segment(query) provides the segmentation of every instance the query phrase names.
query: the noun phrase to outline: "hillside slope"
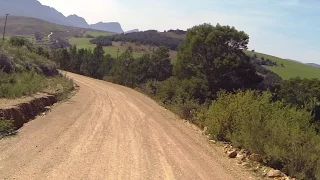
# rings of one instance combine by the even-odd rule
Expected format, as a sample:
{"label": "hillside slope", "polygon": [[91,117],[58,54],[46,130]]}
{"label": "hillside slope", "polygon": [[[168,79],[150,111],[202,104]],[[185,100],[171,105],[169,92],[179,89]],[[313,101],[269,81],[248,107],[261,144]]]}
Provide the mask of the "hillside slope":
{"label": "hillside slope", "polygon": [[[56,92],[67,93],[73,89],[73,83],[69,80],[59,75],[59,72],[56,67],[56,64],[49,60],[42,49],[41,53],[37,49],[33,47],[31,43],[26,40],[22,41],[16,38],[6,42],[0,41],[0,98],[18,98],[23,96],[32,95],[39,92],[46,92],[51,93]],[[0,120],[2,119],[0,116]]]}
{"label": "hillside slope", "polygon": [[[319,68],[313,67],[302,63],[284,59],[277,57],[257,52],[255,52],[247,51],[246,53],[252,57],[255,53],[256,54],[258,58],[264,57],[265,59],[269,59],[272,61],[276,62],[279,66],[272,66],[274,67],[267,66],[266,68],[274,72],[279,75],[284,79],[287,79],[295,77],[308,78],[316,78],[320,79],[320,72]],[[284,67],[281,66],[282,63]]]}
{"label": "hillside slope", "polygon": [[[57,33],[63,38],[72,36],[81,35],[88,31],[93,32],[99,33],[103,33],[106,31],[92,30],[94,29],[84,28],[80,28],[76,27],[59,25],[54,23],[52,23],[39,19],[28,17],[10,16],[8,19],[6,31],[6,35],[11,36],[13,35],[18,36],[33,36],[36,31],[38,31],[42,33],[47,36],[48,35],[52,32]],[[3,31],[3,28],[5,20],[5,17],[0,17],[0,32],[2,35]]]}

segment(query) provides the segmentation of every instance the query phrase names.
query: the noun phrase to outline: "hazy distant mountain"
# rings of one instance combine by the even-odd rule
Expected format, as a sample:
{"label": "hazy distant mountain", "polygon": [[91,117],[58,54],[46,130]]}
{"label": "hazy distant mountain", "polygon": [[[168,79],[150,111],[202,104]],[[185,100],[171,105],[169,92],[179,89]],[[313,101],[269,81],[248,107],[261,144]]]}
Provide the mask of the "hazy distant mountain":
{"label": "hazy distant mountain", "polygon": [[100,30],[112,32],[123,33],[123,31],[121,25],[117,22],[111,22],[107,23],[99,22],[100,23],[92,24],[91,23],[90,28]]}
{"label": "hazy distant mountain", "polygon": [[318,68],[320,68],[320,65],[315,63],[307,63],[307,65]]}
{"label": "hazy distant mountain", "polygon": [[0,16],[3,16],[8,13],[12,16],[20,16],[31,17],[41,19],[50,22],[62,25],[74,26],[78,27],[89,28],[119,33],[123,33],[123,31],[120,24],[116,22],[108,23],[102,23],[102,22],[92,25],[88,25],[85,19],[76,15],[72,15],[65,17],[62,13],[51,7],[43,5],[37,0],[0,0]]}
{"label": "hazy distant mountain", "polygon": [[46,6],[42,5],[41,3],[36,0],[1,0],[0,11],[4,15],[7,13],[14,16],[22,16],[38,18],[46,21],[55,23],[63,25],[69,25],[68,21],[64,15],[53,8]]}
{"label": "hazy distant mountain", "polygon": [[69,23],[73,26],[80,27],[89,28],[89,24],[87,23],[85,19],[74,14],[72,15],[67,16],[67,19]]}
{"label": "hazy distant mountain", "polygon": [[140,32],[139,29],[135,29],[131,30],[124,32],[125,34],[130,33],[136,32]]}

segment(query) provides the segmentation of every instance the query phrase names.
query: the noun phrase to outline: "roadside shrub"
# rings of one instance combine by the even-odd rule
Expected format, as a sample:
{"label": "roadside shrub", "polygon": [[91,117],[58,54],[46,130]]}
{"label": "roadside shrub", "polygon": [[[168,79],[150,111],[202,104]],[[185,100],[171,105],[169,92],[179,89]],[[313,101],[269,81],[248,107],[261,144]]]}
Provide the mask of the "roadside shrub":
{"label": "roadside shrub", "polygon": [[11,120],[1,120],[0,118],[0,138],[4,136],[6,136],[14,133],[15,132],[15,128],[13,124],[13,121]]}
{"label": "roadside shrub", "polygon": [[231,141],[236,146],[250,150],[251,152],[258,153],[264,156],[267,164],[275,168],[280,169],[289,175],[304,179],[313,179],[320,169],[316,166],[319,162],[320,146],[320,139],[313,128],[309,123],[312,118],[311,114],[306,110],[288,106],[279,101],[275,102],[271,102],[272,96],[270,92],[266,92],[262,94],[253,91],[239,92],[235,94],[230,94],[223,92],[219,94],[217,100],[213,102],[207,111],[202,111],[197,114],[197,120],[202,123],[208,128],[208,132],[215,138],[219,140]]}
{"label": "roadside shrub", "polygon": [[13,46],[20,47],[25,46],[29,51],[33,51],[33,46],[31,42],[29,40],[22,37],[11,37],[9,40],[9,44]]}
{"label": "roadside shrub", "polygon": [[5,55],[0,49],[0,71],[6,72],[7,73],[11,73],[14,69],[14,65],[12,61],[11,61],[7,55]]}
{"label": "roadside shrub", "polygon": [[187,79],[180,81],[175,77],[171,77],[164,81],[160,82],[157,86],[155,97],[157,99],[162,103],[168,108],[183,118],[193,121],[193,111],[201,109],[204,105],[205,99],[208,95],[206,83],[201,80],[196,78]]}
{"label": "roadside shrub", "polygon": [[53,93],[57,95],[57,100],[60,101],[68,98],[69,94],[74,90],[74,84],[73,80],[68,78],[64,75],[58,75],[51,78],[47,79],[47,84],[45,88],[46,91],[50,93]]}
{"label": "roadside shrub", "polygon": [[157,86],[158,86],[160,82],[155,80],[150,80],[148,81],[144,84],[141,85],[141,88],[143,92],[149,95],[155,95],[157,90]]}

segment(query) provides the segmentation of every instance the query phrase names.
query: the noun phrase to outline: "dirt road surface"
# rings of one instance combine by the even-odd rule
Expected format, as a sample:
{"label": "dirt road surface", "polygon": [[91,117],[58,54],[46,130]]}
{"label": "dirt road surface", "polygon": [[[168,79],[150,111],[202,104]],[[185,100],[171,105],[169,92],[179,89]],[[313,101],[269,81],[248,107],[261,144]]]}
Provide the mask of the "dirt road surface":
{"label": "dirt road surface", "polygon": [[68,73],[69,77],[73,78],[80,87],[79,92],[69,100],[53,108],[51,112],[46,115],[28,123],[20,129],[17,136],[0,140],[0,179],[19,179],[23,180],[48,179],[82,179],[87,180],[92,179],[96,180],[101,179],[111,180],[122,179],[167,179],[171,180],[176,179],[190,180],[205,179],[209,180],[254,179],[238,165],[233,160],[227,159],[220,149],[209,144],[206,138],[185,123],[170,112],[161,107],[155,102],[146,96],[128,88],[74,74]]}

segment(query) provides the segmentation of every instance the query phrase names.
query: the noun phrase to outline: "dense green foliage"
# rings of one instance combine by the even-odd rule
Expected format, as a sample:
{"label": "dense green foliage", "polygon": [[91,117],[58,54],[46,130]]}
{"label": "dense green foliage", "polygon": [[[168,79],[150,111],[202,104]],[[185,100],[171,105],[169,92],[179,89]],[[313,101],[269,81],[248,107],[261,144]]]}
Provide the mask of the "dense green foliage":
{"label": "dense green foliage", "polygon": [[319,106],[320,98],[320,80],[318,79],[302,79],[298,77],[299,78],[295,78],[283,81],[276,86],[274,90],[274,99],[278,100],[282,100],[285,103],[291,106],[297,107],[301,109],[303,108],[306,109],[311,112],[314,116],[314,118],[310,121],[315,127],[316,125],[316,129],[320,134],[320,104]]}
{"label": "dense green foliage", "polygon": [[[251,62],[252,60],[253,62],[254,63],[261,66],[277,66],[279,65],[275,62],[270,60],[271,59],[266,59],[263,57],[262,57],[259,59],[255,53],[251,58]],[[283,67],[283,64],[282,65]]]}
{"label": "dense green foliage", "polygon": [[302,79],[298,77],[297,78],[293,78],[288,80],[282,81],[276,88],[276,94],[278,99],[281,99],[285,102],[289,104],[295,105],[302,108],[302,107],[306,107],[309,103],[313,103],[314,101],[316,103],[320,101],[320,80],[318,79]]}
{"label": "dense green foliage", "polygon": [[100,36],[95,38],[91,40],[90,39],[90,43],[95,44],[101,44],[103,46],[112,46],[112,41],[109,39],[104,37],[104,36]]}
{"label": "dense green foliage", "polygon": [[244,32],[240,32],[235,29],[228,26],[212,26],[208,24],[198,26],[194,27],[188,30],[185,41],[181,46],[180,50],[178,53],[178,59],[175,65],[174,73],[180,80],[194,78],[201,80],[206,85],[209,92],[209,97],[204,97],[201,95],[197,99],[203,102],[207,98],[212,99],[220,89],[224,89],[228,91],[232,91],[235,89],[241,89],[254,88],[261,83],[262,79],[261,77],[257,75],[254,67],[250,62],[250,58],[242,50],[246,49],[250,38]]}
{"label": "dense green foliage", "polygon": [[282,170],[286,173],[302,179],[311,179],[320,178],[320,155],[320,137],[316,133],[313,126],[309,123],[312,117],[307,110],[288,106],[279,101],[272,102],[272,94],[268,92],[262,94],[251,91],[239,92],[235,94],[220,93],[217,99],[212,104],[207,111],[198,112],[198,120],[204,126],[208,127],[208,132],[215,138],[230,141],[236,146],[246,148],[252,152],[258,153],[264,156],[266,163],[271,166]]}
{"label": "dense green foliage", "polygon": [[94,39],[89,42],[91,42],[95,44],[101,43],[102,44],[105,42],[113,41],[117,42],[119,41],[126,42],[130,42],[138,44],[150,45],[155,46],[163,46],[167,47],[171,50],[178,50],[179,45],[180,45],[183,40],[180,38],[176,38],[167,36],[163,34],[158,33],[158,32],[153,30],[149,30],[149,31],[140,32],[136,32],[125,34],[120,34],[109,36],[102,36],[95,38]]}
{"label": "dense green foliage", "polygon": [[169,49],[165,47],[160,47],[151,55],[144,55],[143,57],[135,59],[133,58],[132,49],[130,48],[116,60],[109,55],[105,55],[102,47],[99,43],[93,51],[86,49],[78,49],[74,45],[68,49],[60,49],[53,52],[53,60],[60,64],[60,67],[65,70],[82,74],[92,77],[100,79],[104,78],[110,81],[124,85],[134,87],[151,80],[163,81],[172,75],[172,67],[169,55]]}

